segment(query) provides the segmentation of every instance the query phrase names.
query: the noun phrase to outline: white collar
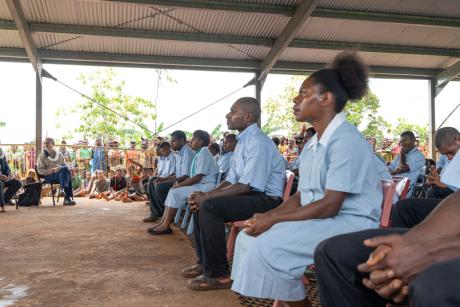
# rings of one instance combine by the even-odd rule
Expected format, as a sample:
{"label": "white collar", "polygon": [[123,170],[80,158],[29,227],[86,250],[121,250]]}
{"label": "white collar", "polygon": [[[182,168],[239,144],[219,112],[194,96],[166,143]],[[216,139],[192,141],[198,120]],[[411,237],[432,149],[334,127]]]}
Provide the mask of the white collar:
{"label": "white collar", "polygon": [[[329,140],[335,131],[342,123],[346,121],[345,115],[343,112],[336,114],[332,121],[330,122],[324,132],[319,141],[319,143],[326,147],[329,141]],[[307,144],[307,149],[309,149],[313,147],[313,146],[317,146],[318,140],[318,134],[315,134]]]}

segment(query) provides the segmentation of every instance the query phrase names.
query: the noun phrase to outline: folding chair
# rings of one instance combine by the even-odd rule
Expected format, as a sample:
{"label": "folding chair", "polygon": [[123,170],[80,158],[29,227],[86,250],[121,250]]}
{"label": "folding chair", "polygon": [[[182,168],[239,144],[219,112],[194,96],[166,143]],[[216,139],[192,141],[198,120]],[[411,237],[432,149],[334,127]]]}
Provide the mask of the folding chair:
{"label": "folding chair", "polygon": [[41,175],[38,171],[37,166],[35,166],[35,171],[38,178],[44,186],[44,184],[49,184],[51,188],[51,195],[53,203],[53,207],[56,204],[54,203],[59,202],[59,193],[56,202],[55,199],[55,195],[56,191],[59,191],[59,184],[50,182],[43,178],[46,176]]}
{"label": "folding chair", "polygon": [[392,178],[394,182],[396,185],[396,193],[400,200],[407,198],[410,188],[411,182],[409,178],[402,176],[392,176]]}

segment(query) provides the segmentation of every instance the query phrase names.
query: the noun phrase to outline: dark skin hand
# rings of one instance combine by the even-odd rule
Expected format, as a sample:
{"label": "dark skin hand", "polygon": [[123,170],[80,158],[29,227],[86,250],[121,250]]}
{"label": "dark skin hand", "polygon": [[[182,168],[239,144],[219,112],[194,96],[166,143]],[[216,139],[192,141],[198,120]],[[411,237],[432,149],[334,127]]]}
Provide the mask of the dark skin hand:
{"label": "dark skin hand", "polygon": [[410,169],[406,161],[406,156],[414,147],[415,149],[415,140],[411,140],[410,138],[406,137],[402,137],[400,141],[401,148],[400,157],[400,165],[395,170],[391,171],[391,175],[395,175],[403,173],[410,171]]}
{"label": "dark skin hand", "polygon": [[430,173],[431,174],[427,175],[427,183],[441,188],[447,188],[447,185],[446,185],[442,183],[439,175],[435,167],[433,165],[430,169]]}
{"label": "dark skin hand", "polygon": [[233,196],[249,194],[253,190],[247,185],[239,183],[231,184],[228,182],[223,182],[215,189],[211,191],[207,192],[194,192],[190,195],[188,200],[188,204],[192,212],[198,211],[201,204],[207,199],[216,197],[229,196]]}
{"label": "dark skin hand", "polygon": [[194,184],[199,183],[204,175],[202,174],[198,174],[194,176],[190,178],[191,177],[188,177],[184,180],[180,182],[176,182],[173,186],[172,188],[176,188],[193,185]]}
{"label": "dark skin hand", "polygon": [[456,223],[446,223],[446,221],[455,221],[460,219],[460,209],[458,205],[460,201],[460,192],[458,191],[441,202],[427,219],[403,235],[396,234],[377,237],[366,240],[364,245],[375,248],[366,263],[358,265],[358,271],[370,273],[369,278],[363,279],[363,284],[367,287],[374,290],[383,297],[392,299],[396,302],[402,302],[407,296],[409,282],[418,274],[435,263],[460,257],[460,226]]}
{"label": "dark skin hand", "polygon": [[311,219],[325,219],[337,215],[347,195],[346,193],[330,190],[326,190],[325,196],[321,199],[311,203],[307,206],[300,206],[300,193],[297,193],[290,197],[282,206],[263,214],[257,214],[246,222],[247,225],[245,229],[246,233],[253,236],[257,236],[268,230],[275,224],[287,221],[301,221]]}

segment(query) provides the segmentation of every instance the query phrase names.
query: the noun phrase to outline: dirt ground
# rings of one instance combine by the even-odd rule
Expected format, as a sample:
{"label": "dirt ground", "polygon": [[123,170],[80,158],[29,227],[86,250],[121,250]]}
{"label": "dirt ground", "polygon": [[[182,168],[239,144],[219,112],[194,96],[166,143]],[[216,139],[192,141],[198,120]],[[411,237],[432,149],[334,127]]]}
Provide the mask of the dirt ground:
{"label": "dirt ground", "polygon": [[195,261],[194,252],[191,243],[181,231],[174,227],[174,235],[154,237],[146,233],[147,224],[140,221],[147,216],[148,208],[142,203],[123,204],[119,202],[107,202],[99,200],[77,199],[77,205],[72,207],[63,207],[62,202],[53,208],[50,200],[45,198],[41,207],[21,208],[17,211],[12,207],[6,207],[7,212],[0,214],[0,307],[14,306],[239,306],[237,295],[229,290],[222,290],[207,292],[196,292],[188,290],[185,286],[185,280],[179,274],[180,269]]}

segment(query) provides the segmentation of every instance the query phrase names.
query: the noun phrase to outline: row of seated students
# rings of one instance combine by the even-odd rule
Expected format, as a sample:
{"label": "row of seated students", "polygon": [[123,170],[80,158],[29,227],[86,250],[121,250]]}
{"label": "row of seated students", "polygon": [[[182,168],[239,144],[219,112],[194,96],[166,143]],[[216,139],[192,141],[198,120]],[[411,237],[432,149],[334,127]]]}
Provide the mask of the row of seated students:
{"label": "row of seated students", "polygon": [[[312,263],[316,264],[323,306],[383,306],[389,300],[403,301],[409,299],[414,306],[434,306],[423,304],[438,289],[446,297],[438,298],[441,306],[448,306],[449,299],[459,301],[459,292],[454,290],[456,278],[431,280],[425,277],[421,284],[416,277],[434,264],[444,267],[440,276],[453,276],[460,268],[458,241],[459,192],[436,204],[439,208],[421,224],[403,235],[385,236],[363,241],[380,234],[394,233],[401,234],[408,229],[378,230],[383,197],[381,179],[391,179],[389,169],[373,152],[368,143],[358,130],[345,119],[343,110],[349,100],[360,99],[367,92],[368,80],[366,67],[354,53],[343,53],[338,55],[331,67],[315,72],[302,83],[298,96],[294,98],[294,114],[297,121],[311,123],[316,132],[304,146],[299,159],[299,180],[297,192],[284,202],[282,198],[285,176],[286,164],[273,141],[261,131],[257,124],[260,117],[260,104],[252,97],[242,97],[235,102],[226,116],[228,128],[239,132],[236,145],[227,175],[214,189],[205,178],[209,176],[214,180],[217,171],[209,154],[195,156],[191,148],[186,145],[185,135],[177,131],[172,134],[172,146],[177,152],[174,173],[169,176],[150,179],[149,186],[151,216],[145,222],[152,222],[161,217],[161,221],[147,230],[152,235],[171,234],[169,224],[176,210],[187,203],[193,213],[196,264],[184,268],[181,273],[190,289],[198,291],[229,288],[245,296],[281,300],[292,306],[309,306],[302,280],[305,268]],[[436,145],[439,152],[448,156],[451,161],[441,176],[441,181],[455,191],[460,187],[460,156],[455,154],[460,146],[460,136],[457,130],[443,127],[436,134]],[[411,223],[420,223],[434,208],[421,212],[412,198],[396,203],[392,216],[394,226],[409,227],[406,217],[418,218]],[[413,154],[412,135],[407,133],[401,136],[402,153],[390,167],[393,174],[410,175],[419,157]],[[226,254],[225,223],[245,220],[245,229],[238,235],[231,271]],[[196,130],[191,143],[193,149],[202,153],[209,136]],[[424,238],[431,238],[437,243],[423,242]],[[435,254],[434,259],[425,255],[429,252]],[[409,291],[409,287],[417,287],[417,291]],[[420,259],[419,252],[427,257]],[[410,273],[403,267],[411,267]],[[425,243],[430,249],[424,251]],[[443,249],[437,250],[438,243]]]}

